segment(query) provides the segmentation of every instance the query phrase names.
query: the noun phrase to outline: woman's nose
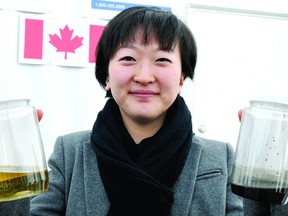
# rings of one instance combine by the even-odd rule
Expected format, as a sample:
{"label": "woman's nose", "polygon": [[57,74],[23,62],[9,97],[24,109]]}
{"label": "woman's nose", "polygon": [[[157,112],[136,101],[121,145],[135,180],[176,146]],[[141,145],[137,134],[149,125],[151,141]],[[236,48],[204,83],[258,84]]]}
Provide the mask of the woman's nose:
{"label": "woman's nose", "polygon": [[150,65],[146,64],[142,64],[142,65],[138,67],[136,73],[135,71],[134,81],[145,85],[146,84],[151,83],[155,81],[155,79],[153,71],[153,67]]}

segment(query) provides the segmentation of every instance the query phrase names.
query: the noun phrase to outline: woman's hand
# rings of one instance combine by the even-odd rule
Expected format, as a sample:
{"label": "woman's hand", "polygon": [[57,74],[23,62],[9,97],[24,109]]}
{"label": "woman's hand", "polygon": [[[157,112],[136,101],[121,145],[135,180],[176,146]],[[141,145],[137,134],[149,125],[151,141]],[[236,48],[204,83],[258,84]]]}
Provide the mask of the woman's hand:
{"label": "woman's hand", "polygon": [[241,108],[238,112],[238,117],[240,122],[241,122],[242,116],[242,114],[243,110]]}
{"label": "woman's hand", "polygon": [[40,109],[35,110],[37,111],[38,121],[40,122],[43,116],[43,111]]}

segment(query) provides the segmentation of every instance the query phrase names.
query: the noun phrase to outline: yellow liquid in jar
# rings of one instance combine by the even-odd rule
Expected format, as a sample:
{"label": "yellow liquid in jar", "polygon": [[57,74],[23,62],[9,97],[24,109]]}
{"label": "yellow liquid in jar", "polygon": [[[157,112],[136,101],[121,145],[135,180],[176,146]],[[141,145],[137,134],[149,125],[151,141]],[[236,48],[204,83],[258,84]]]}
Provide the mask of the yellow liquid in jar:
{"label": "yellow liquid in jar", "polygon": [[20,167],[0,167],[0,202],[15,200],[36,195],[40,193],[48,190],[49,180],[48,173],[48,169],[40,170],[36,167],[24,167],[26,168]]}

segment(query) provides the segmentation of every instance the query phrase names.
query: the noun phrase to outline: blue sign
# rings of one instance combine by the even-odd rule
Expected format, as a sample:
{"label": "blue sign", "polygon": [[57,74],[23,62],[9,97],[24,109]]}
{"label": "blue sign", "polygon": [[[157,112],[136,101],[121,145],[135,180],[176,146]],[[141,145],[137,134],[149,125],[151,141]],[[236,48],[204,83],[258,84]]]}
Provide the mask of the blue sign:
{"label": "blue sign", "polygon": [[[92,3],[91,7],[94,9],[106,10],[121,11],[127,8],[136,6],[140,6],[140,4],[127,3],[123,2],[117,2],[102,0],[92,0],[91,3]],[[170,7],[166,7],[151,5],[146,5],[144,6],[151,7],[157,7],[163,10],[167,11],[171,11],[171,9]],[[143,5],[142,3],[141,5]]]}

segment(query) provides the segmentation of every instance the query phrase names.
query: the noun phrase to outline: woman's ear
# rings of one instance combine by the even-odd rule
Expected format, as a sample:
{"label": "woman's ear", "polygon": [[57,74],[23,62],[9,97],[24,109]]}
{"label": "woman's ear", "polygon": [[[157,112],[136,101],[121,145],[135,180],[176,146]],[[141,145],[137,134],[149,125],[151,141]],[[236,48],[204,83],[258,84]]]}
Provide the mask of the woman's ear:
{"label": "woman's ear", "polygon": [[109,81],[109,77],[107,77],[106,82],[105,90],[108,91],[111,89]]}
{"label": "woman's ear", "polygon": [[184,84],[184,77],[182,74],[179,82],[179,92],[178,93],[180,94],[183,86]]}
{"label": "woman's ear", "polygon": [[181,75],[180,81],[179,85],[181,86],[179,87],[183,87],[184,83],[184,75]]}

